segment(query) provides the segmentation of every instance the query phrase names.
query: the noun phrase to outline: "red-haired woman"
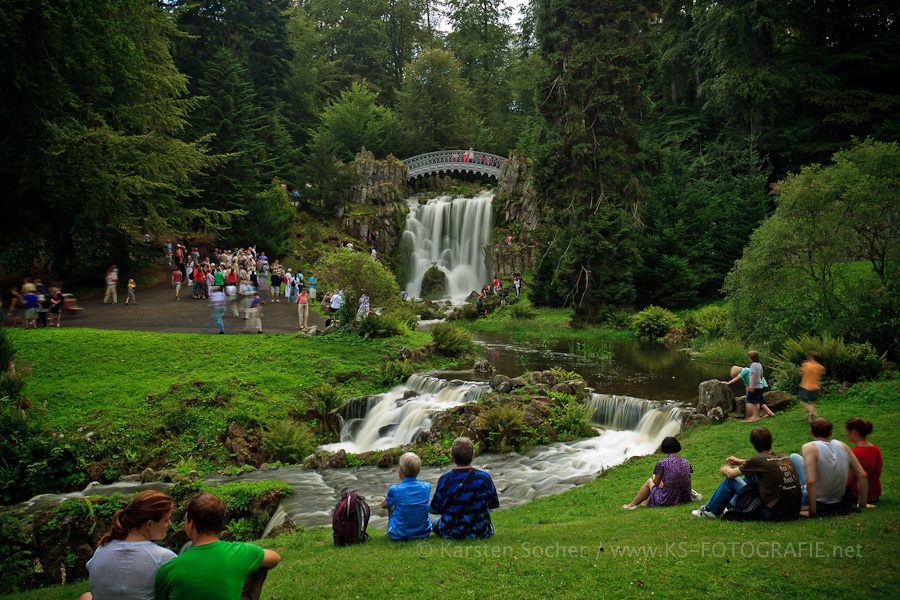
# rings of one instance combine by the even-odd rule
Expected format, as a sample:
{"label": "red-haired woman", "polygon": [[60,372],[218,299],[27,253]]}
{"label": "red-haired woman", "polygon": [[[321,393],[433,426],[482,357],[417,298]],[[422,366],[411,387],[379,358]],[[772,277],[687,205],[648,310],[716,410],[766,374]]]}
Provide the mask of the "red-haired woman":
{"label": "red-haired woman", "polygon": [[135,496],[127,507],[113,514],[111,531],[102,537],[94,554],[87,564],[90,577],[91,592],[83,594],[79,600],[154,600],[156,575],[159,567],[176,556],[172,551],[158,545],[153,541],[165,538],[174,504],[169,496],[155,491],[144,491]]}
{"label": "red-haired woman", "polygon": [[[873,429],[873,423],[857,418],[850,418],[845,423],[845,431],[848,439],[854,446],[852,451],[866,472],[868,484],[867,503],[877,502],[882,492],[880,480],[883,464],[883,457],[879,448],[866,439]],[[847,490],[845,494],[845,501],[858,503],[859,488],[856,476],[851,469],[848,475]],[[875,508],[870,503],[869,508]]]}

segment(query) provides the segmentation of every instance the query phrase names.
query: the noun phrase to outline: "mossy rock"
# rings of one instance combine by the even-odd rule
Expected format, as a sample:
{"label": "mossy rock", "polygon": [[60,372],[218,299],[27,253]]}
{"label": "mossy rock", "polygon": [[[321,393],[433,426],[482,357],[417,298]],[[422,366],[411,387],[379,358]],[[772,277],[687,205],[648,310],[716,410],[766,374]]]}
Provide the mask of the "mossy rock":
{"label": "mossy rock", "polygon": [[446,295],[447,291],[447,279],[445,274],[437,267],[433,266],[425,273],[422,280],[421,293],[422,298],[429,299],[435,299]]}

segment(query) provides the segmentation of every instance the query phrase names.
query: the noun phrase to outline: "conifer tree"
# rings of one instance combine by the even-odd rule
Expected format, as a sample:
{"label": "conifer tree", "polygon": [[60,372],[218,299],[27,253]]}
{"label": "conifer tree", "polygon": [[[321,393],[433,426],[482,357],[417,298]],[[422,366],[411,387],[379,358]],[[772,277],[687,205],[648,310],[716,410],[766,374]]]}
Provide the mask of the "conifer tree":
{"label": "conifer tree", "polygon": [[555,269],[551,280],[539,280],[536,285],[549,287],[555,295],[587,317],[599,315],[608,307],[632,301],[634,294],[631,270],[636,260],[632,237],[636,212],[643,194],[638,178],[642,166],[637,119],[643,100],[641,91],[646,71],[641,30],[647,18],[638,2],[623,0],[580,2],[572,0],[538,0],[536,7],[536,34],[546,66],[538,91],[543,124],[535,161],[535,181],[538,194],[554,208],[556,232],[549,254]]}

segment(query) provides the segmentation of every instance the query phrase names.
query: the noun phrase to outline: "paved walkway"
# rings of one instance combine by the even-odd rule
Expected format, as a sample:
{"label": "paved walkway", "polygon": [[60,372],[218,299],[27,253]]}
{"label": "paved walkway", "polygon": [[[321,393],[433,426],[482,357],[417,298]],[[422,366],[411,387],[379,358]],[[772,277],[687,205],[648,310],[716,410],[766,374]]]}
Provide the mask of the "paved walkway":
{"label": "paved walkway", "polygon": [[[117,304],[102,304],[102,297],[77,301],[82,310],[78,316],[63,317],[61,327],[79,327],[109,330],[127,330],[172,333],[202,333],[217,334],[218,330],[215,325],[203,330],[211,312],[207,300],[191,299],[190,286],[182,286],[180,301],[174,300],[174,288],[169,284],[160,284],[150,288],[138,289],[136,293],[138,305],[124,304],[127,294],[120,291]],[[277,303],[271,303],[266,296],[266,303],[261,307],[263,332],[267,334],[291,334],[299,331],[298,307],[283,298]],[[240,317],[229,316],[231,312],[227,308],[224,320],[226,334],[241,334],[245,323],[242,310]],[[325,319],[310,309],[308,323],[324,329]],[[7,326],[12,321],[7,317]]]}

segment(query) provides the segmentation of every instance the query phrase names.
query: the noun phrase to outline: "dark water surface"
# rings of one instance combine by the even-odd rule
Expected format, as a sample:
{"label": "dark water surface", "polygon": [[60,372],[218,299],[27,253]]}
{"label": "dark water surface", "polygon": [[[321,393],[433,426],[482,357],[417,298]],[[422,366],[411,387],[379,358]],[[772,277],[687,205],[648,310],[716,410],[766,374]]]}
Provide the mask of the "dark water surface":
{"label": "dark water surface", "polygon": [[[529,371],[542,370],[558,367],[579,373],[596,393],[624,395],[653,400],[672,400],[693,403],[697,400],[699,383],[711,379],[727,379],[730,366],[690,360],[688,355],[660,342],[636,339],[603,340],[599,342],[612,350],[613,358],[609,360],[600,360],[570,353],[570,343],[574,344],[579,340],[559,339],[548,347],[510,341],[506,335],[484,332],[473,335],[483,357],[492,363],[496,373],[514,377]],[[486,380],[491,376],[469,372],[439,372],[438,377]]]}

